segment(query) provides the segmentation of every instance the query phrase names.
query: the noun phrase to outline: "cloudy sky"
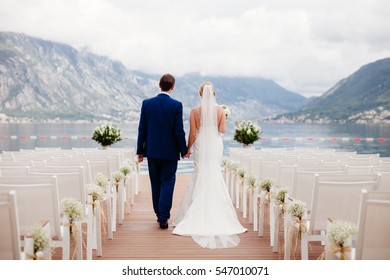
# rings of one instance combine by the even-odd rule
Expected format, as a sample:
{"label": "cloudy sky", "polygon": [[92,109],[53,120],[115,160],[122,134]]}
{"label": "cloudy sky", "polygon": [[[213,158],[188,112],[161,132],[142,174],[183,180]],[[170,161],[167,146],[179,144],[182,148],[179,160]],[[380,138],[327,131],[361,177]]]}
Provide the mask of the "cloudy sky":
{"label": "cloudy sky", "polygon": [[19,32],[49,40],[69,44],[78,49],[86,48],[91,52],[121,61],[130,69],[159,74],[170,72],[178,77],[189,72],[198,72],[211,75],[246,76],[258,76],[273,80],[287,89],[307,96],[320,95],[340,80],[355,72],[362,65],[390,56],[390,0],[180,0],[0,0],[0,31],[8,31]]}

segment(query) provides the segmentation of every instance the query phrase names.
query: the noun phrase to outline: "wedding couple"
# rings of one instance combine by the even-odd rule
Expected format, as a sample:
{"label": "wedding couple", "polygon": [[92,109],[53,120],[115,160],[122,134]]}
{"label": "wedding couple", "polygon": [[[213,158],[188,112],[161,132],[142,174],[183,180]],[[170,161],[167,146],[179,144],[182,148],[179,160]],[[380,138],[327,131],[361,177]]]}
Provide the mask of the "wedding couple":
{"label": "wedding couple", "polygon": [[171,74],[166,74],[161,77],[159,84],[161,91],[157,96],[143,101],[142,105],[138,131],[137,151],[138,161],[142,162],[145,156],[147,159],[152,192],[153,207],[157,217],[157,221],[161,229],[167,229],[170,217],[178,160],[187,158],[193,153],[194,157],[194,170],[179,209],[173,223],[173,234],[190,236],[201,246],[205,248],[225,248],[237,246],[239,242],[238,234],[247,231],[239,222],[221,172],[221,162],[223,151],[223,143],[221,135],[226,131],[226,117],[223,108],[216,103],[216,95],[210,82],[201,83],[199,90],[200,105],[192,109],[190,116],[190,129],[187,148],[183,123],[183,108],[182,103],[170,97],[175,85],[175,79]]}

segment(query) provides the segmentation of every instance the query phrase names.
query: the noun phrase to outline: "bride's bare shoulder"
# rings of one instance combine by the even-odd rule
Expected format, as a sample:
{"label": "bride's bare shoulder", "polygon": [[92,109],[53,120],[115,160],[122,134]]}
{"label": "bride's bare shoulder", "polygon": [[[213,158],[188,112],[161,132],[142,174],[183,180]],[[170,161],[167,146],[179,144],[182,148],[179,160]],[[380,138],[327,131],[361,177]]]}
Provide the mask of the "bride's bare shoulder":
{"label": "bride's bare shoulder", "polygon": [[197,106],[192,108],[191,113],[194,113],[199,111],[200,109],[200,105]]}

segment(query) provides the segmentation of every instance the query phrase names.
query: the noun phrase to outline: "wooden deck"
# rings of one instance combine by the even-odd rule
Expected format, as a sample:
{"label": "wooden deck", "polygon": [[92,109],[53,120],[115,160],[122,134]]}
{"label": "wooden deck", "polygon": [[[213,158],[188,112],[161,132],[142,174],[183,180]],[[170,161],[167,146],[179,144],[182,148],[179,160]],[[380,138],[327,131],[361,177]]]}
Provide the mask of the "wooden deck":
{"label": "wooden deck", "polygon": [[[268,219],[266,219],[263,237],[259,237],[257,232],[253,231],[253,225],[248,223],[248,220],[242,218],[242,213],[237,209],[237,213],[240,220],[244,227],[248,228],[247,232],[239,235],[241,241],[238,247],[226,249],[205,249],[200,247],[189,237],[173,235],[171,225],[168,230],[161,230],[158,225],[152,207],[149,178],[147,174],[140,174],[140,192],[135,198],[135,202],[131,209],[130,213],[126,214],[124,223],[121,225],[117,225],[117,230],[114,234],[113,239],[109,240],[106,235],[103,235],[103,256],[97,258],[95,250],[92,256],[94,260],[207,260],[283,260],[283,243],[280,244],[280,249],[278,253],[273,253],[270,244]],[[175,218],[176,211],[179,205],[190,175],[184,174],[179,174],[177,178],[171,215],[171,219]],[[309,253],[309,259],[315,260],[321,253],[323,248],[320,244],[312,243]],[[53,255],[53,259],[61,259],[60,252],[58,251]],[[300,260],[299,250],[299,246],[295,258]],[[282,232],[280,232],[280,237],[282,237]]]}

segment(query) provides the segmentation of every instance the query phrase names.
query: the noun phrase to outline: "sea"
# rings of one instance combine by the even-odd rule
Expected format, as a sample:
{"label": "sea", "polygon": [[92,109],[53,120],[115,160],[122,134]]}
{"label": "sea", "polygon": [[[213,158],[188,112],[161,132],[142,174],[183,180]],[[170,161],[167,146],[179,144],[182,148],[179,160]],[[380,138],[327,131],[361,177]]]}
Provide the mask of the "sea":
{"label": "sea", "polygon": [[[260,140],[255,142],[252,147],[256,149],[281,147],[291,149],[304,147],[333,149],[339,151],[355,151],[360,154],[367,153],[378,154],[382,157],[390,157],[390,125],[372,124],[368,125],[358,124],[285,124],[265,123],[260,125],[261,129]],[[91,137],[97,124],[91,123],[78,124],[58,123],[26,123],[20,124],[0,123],[0,151],[17,151],[23,149],[33,149],[37,147],[46,147],[66,149],[100,147]],[[137,124],[121,123],[117,124],[122,133],[122,140],[111,147],[131,148],[136,147],[137,135]],[[233,140],[234,123],[228,122],[227,131],[224,135],[224,156],[228,156],[230,147],[239,147],[243,145]],[[179,160],[178,173],[190,173],[194,164],[191,159]],[[147,168],[143,162],[141,171]],[[188,131],[185,124],[186,136]]]}

